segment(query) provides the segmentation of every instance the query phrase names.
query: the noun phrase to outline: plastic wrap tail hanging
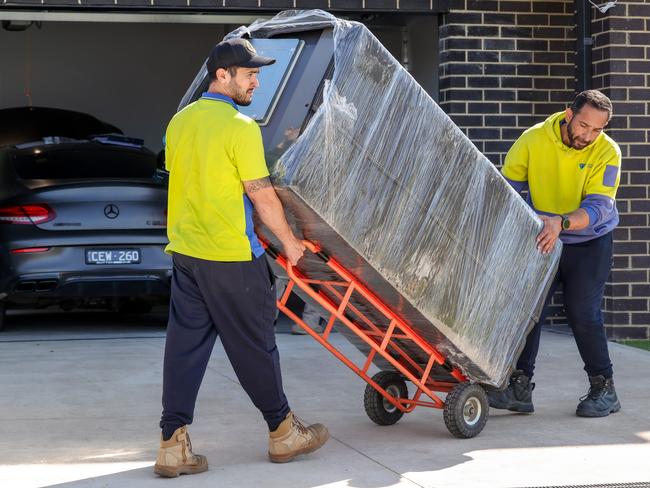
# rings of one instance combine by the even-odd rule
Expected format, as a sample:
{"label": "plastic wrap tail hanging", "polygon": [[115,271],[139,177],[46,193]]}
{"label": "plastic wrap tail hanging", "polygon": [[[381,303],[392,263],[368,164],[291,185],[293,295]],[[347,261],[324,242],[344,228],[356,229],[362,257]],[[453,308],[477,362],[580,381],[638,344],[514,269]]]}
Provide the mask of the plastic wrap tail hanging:
{"label": "plastic wrap tail hanging", "polygon": [[594,7],[599,11],[604,14],[610,9],[614,7],[617,3],[618,0],[614,0],[610,1],[605,4],[599,6],[591,0],[588,0],[590,4]]}

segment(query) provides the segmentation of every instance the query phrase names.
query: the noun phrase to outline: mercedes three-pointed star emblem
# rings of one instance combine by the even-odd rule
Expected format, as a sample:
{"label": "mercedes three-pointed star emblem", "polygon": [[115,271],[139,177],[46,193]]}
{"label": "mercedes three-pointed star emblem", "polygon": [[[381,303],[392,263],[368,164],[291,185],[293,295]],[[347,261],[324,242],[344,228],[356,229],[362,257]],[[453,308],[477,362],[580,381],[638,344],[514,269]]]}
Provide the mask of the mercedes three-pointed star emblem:
{"label": "mercedes three-pointed star emblem", "polygon": [[105,206],[104,210],[104,214],[107,218],[112,219],[116,219],[119,215],[119,208],[114,204],[109,204]]}

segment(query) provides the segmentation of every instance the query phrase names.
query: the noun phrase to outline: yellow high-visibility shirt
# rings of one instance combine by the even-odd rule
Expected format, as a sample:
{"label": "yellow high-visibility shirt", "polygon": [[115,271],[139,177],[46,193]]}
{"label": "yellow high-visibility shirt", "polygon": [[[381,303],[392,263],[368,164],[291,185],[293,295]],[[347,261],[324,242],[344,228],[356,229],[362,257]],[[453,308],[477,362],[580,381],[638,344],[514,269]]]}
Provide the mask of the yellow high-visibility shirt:
{"label": "yellow high-visibility shirt", "polygon": [[253,230],[252,204],[245,194],[242,181],[259,179],[270,175],[265,160],[261,131],[255,121],[240,113],[232,100],[222,95],[205,92],[200,99],[184,108],[173,117],[168,126],[165,139],[166,167],[170,174],[168,198],[168,232],[169,244],[165,250],[170,253],[175,252],[197,258],[216,261],[251,261],[252,255],[259,256],[265,252]]}

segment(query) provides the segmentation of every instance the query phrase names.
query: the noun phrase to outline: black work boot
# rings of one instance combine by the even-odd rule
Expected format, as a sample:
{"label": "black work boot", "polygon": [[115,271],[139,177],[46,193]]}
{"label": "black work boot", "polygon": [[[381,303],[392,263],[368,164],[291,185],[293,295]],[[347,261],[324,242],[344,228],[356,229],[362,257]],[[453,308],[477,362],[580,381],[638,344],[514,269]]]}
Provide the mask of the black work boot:
{"label": "black work boot", "polygon": [[510,377],[509,383],[506,389],[501,391],[487,391],[490,407],[498,409],[506,409],[514,412],[525,413],[530,413],[534,412],[534,407],[532,401],[532,394],[535,384],[530,381],[530,377],[520,370],[515,370]]}
{"label": "black work boot", "polygon": [[588,394],[581,398],[576,410],[576,415],[583,417],[603,417],[620,410],[621,406],[614,387],[613,379],[600,375],[589,377],[590,387]]}

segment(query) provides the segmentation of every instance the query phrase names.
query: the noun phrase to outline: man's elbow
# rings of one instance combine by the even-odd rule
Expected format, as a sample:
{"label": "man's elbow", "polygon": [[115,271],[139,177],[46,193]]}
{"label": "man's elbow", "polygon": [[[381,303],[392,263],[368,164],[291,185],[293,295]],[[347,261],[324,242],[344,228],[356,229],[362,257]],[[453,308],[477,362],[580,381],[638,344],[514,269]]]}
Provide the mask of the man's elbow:
{"label": "man's elbow", "polygon": [[247,194],[252,203],[256,210],[260,211],[260,209],[272,207],[276,206],[279,202],[277,195],[272,187],[252,192],[248,192]]}

